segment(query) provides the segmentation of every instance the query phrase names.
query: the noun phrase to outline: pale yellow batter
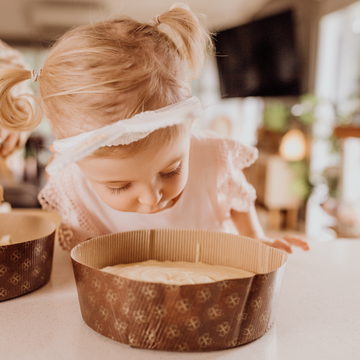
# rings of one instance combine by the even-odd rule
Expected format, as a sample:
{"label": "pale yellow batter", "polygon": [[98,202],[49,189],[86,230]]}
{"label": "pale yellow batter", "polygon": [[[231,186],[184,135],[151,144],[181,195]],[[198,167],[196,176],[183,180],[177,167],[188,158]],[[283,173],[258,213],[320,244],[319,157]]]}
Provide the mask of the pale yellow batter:
{"label": "pale yellow batter", "polygon": [[214,265],[210,265],[203,263],[180,262],[148,260],[143,262],[126,264],[121,264],[113,266],[109,266],[102,269],[104,271],[134,280],[169,284],[174,285],[197,284],[208,283],[230,279],[235,279],[251,277],[255,275],[254,273],[230,267]]}

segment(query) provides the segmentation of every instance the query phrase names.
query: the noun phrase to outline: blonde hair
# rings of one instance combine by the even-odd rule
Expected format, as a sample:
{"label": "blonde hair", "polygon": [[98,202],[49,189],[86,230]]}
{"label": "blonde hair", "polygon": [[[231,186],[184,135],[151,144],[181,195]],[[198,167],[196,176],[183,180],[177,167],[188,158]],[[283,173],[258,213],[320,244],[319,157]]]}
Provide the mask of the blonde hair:
{"label": "blonde hair", "polygon": [[[9,95],[12,87],[23,81],[31,78],[31,71],[7,68],[0,71],[0,126],[20,130],[27,130],[36,126],[43,112],[48,119],[50,127],[56,137],[60,139],[98,128],[119,120],[128,118],[143,111],[154,110],[181,101],[191,96],[189,68],[194,78],[203,64],[206,49],[211,46],[210,36],[199,18],[184,5],[175,5],[148,23],[140,23],[130,18],[111,20],[74,28],[64,35],[52,48],[44,64],[39,81],[39,96],[36,111],[29,105],[26,119],[16,111],[13,100]],[[104,154],[108,152],[105,148],[96,152]],[[136,143],[132,148],[140,146]]]}
{"label": "blonde hair", "polygon": [[17,80],[17,78],[27,79],[27,73],[26,66],[27,66],[21,53],[12,48],[2,41],[0,39],[0,69],[7,69],[6,72],[9,75],[5,77],[2,86],[6,92],[6,96],[1,101],[4,105],[4,109],[11,107],[12,112],[6,112],[5,117],[2,116],[0,107],[0,126],[9,129],[9,130],[16,129],[20,126],[25,130],[32,128],[38,124],[41,119],[34,114],[29,100],[34,97],[29,84]]}

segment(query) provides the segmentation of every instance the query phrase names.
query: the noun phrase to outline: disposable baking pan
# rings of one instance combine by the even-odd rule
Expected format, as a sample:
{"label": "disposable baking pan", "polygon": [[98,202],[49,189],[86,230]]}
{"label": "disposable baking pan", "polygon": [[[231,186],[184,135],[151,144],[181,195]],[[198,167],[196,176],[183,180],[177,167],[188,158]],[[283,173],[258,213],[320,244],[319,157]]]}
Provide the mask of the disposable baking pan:
{"label": "disposable baking pan", "polygon": [[46,284],[50,279],[52,267],[55,232],[56,228],[55,223],[43,217],[31,215],[11,213],[7,214],[0,214],[0,237],[10,234],[12,243],[8,245],[0,245],[0,301],[7,300],[22,295],[26,294]]}
{"label": "disposable baking pan", "polygon": [[[226,233],[198,230],[156,229],[112,234],[92,239],[77,246],[72,250],[71,254],[82,316],[86,324],[102,335],[137,348],[177,351],[209,351],[235,347],[252,341],[262,336],[273,324],[287,257],[284,252],[268,246],[256,240]],[[254,277],[203,284],[177,286],[132,280],[101,271],[103,267],[124,263],[140,262],[151,259],[195,262],[197,256],[203,263],[235,267],[255,273]]]}

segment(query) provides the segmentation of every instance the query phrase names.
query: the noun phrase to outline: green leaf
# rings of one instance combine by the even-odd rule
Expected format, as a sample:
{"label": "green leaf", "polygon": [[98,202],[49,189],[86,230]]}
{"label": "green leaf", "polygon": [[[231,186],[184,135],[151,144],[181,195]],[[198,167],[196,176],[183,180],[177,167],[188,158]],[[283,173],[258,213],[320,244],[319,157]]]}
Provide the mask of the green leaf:
{"label": "green leaf", "polygon": [[285,132],[287,128],[288,123],[290,119],[290,112],[284,103],[279,101],[271,103],[267,105],[264,111],[263,118],[264,127],[269,130],[274,131]]}

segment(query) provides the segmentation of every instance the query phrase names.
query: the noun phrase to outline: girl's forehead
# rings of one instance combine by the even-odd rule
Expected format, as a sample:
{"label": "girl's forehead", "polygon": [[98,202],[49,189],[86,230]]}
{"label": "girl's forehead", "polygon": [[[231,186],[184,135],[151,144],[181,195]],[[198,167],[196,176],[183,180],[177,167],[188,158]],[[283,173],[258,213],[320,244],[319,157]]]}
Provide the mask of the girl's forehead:
{"label": "girl's forehead", "polygon": [[135,181],[144,181],[148,178],[151,178],[155,174],[166,170],[189,155],[190,145],[190,139],[182,136],[169,144],[158,144],[145,149],[125,158],[113,156],[109,157],[105,157],[87,158],[78,163],[80,168],[88,179],[101,183]]}

